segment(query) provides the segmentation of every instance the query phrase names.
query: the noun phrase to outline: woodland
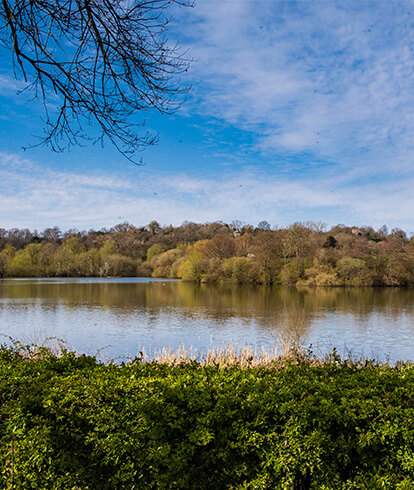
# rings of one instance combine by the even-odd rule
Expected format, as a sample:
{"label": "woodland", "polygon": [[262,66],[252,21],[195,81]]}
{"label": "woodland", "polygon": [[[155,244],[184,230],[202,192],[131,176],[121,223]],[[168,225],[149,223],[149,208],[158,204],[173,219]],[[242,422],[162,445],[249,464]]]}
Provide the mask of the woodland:
{"label": "woodland", "polygon": [[81,231],[73,229],[62,232],[58,227],[48,228],[41,232],[24,229],[0,229],[0,277],[148,277],[181,279],[187,281],[211,283],[226,282],[236,284],[259,284],[297,286],[404,286],[414,286],[414,237],[409,238],[403,230],[395,228],[390,231],[384,226],[377,230],[370,227],[334,226],[328,230],[323,223],[309,222],[295,223],[286,227],[272,227],[264,220],[256,227],[236,221],[228,224],[222,222],[204,223],[185,222],[180,226],[162,226],[155,220],[145,226],[138,227],[128,223],[122,223],[108,229]]}

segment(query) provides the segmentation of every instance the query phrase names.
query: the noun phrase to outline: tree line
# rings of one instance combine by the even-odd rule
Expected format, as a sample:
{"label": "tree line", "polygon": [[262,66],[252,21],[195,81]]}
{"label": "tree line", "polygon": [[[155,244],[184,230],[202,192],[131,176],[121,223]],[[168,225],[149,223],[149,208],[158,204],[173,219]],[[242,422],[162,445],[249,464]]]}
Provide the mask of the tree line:
{"label": "tree line", "polygon": [[414,286],[414,235],[410,239],[402,229],[394,228],[389,232],[385,226],[375,231],[372,227],[353,227],[338,225],[328,230],[324,224],[317,222],[299,222],[283,228],[273,227],[264,220],[256,227],[235,221],[229,224],[221,222],[203,223],[184,222],[181,226],[162,226],[154,220],[146,226],[138,227],[126,222],[108,229],[81,231],[73,229],[63,232],[57,227],[48,228],[41,232],[24,229],[0,229],[0,277],[69,277],[148,276],[200,282],[217,282],[310,286]]}

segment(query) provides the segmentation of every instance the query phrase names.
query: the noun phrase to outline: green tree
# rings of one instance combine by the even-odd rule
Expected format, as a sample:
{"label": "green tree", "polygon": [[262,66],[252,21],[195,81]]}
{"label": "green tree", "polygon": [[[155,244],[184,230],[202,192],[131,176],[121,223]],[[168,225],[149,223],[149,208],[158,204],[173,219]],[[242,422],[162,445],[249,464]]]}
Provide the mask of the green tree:
{"label": "green tree", "polygon": [[16,251],[13,246],[7,245],[0,253],[0,277],[4,277],[8,275],[9,274],[8,270],[8,266],[11,261],[15,255]]}
{"label": "green tree", "polygon": [[43,275],[42,264],[42,244],[29,244],[23,249],[16,252],[16,253],[7,265],[7,275],[15,277],[37,277]]}
{"label": "green tree", "polygon": [[164,251],[165,253],[165,248],[163,245],[156,243],[149,248],[147,252],[147,261],[151,262],[152,258],[163,253]]}
{"label": "green tree", "polygon": [[185,249],[181,248],[172,249],[158,255],[153,256],[151,261],[151,265],[153,269],[152,277],[158,277],[171,278],[176,277],[177,271],[177,267],[173,268],[174,264],[178,261],[183,257],[185,253]]}

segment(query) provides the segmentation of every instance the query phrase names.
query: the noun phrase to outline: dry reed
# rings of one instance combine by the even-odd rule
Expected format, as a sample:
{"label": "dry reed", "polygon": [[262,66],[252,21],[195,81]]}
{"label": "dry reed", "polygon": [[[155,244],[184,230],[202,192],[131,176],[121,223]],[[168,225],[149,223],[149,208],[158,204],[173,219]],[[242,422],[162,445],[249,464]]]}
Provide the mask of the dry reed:
{"label": "dry reed", "polygon": [[[307,350],[295,342],[286,342],[277,347],[267,348],[247,345],[243,346],[235,346],[230,343],[204,351],[182,345],[177,349],[166,348],[154,349],[149,355],[143,347],[135,358],[128,358],[126,364],[142,363],[147,364],[165,364],[171,366],[181,366],[195,363],[201,366],[211,366],[223,368],[246,368],[263,367],[275,369],[282,368],[288,363],[294,364],[304,362],[313,366],[339,362],[344,362],[361,367],[370,363],[386,366],[390,366],[389,361],[371,360],[366,357],[353,355],[349,351],[347,356],[341,357],[334,348],[332,353],[319,356],[314,354],[311,349]],[[45,338],[42,342],[26,344],[21,341],[8,337],[12,347],[19,355],[32,360],[41,360],[50,355],[59,357],[70,351],[76,356],[81,355],[68,347],[64,340],[54,337]],[[106,364],[116,364],[120,361],[125,363],[125,358],[102,358],[98,361]],[[396,367],[412,363],[406,362],[398,362]],[[99,350],[97,356],[92,356],[98,360]]]}
{"label": "dry reed", "polygon": [[254,347],[248,345],[241,347],[229,344],[219,347],[213,347],[205,352],[200,352],[192,347],[186,348],[183,344],[176,350],[167,348],[155,349],[149,356],[144,348],[135,360],[144,363],[150,363],[167,364],[171,366],[182,365],[194,363],[204,366],[216,366],[224,368],[237,367],[241,368],[252,367],[274,367],[286,363],[287,360],[294,362],[305,359],[312,363],[316,362],[316,358],[314,358],[303,350],[297,350],[293,348],[289,350],[280,351],[277,347],[267,349],[263,347],[262,348]]}

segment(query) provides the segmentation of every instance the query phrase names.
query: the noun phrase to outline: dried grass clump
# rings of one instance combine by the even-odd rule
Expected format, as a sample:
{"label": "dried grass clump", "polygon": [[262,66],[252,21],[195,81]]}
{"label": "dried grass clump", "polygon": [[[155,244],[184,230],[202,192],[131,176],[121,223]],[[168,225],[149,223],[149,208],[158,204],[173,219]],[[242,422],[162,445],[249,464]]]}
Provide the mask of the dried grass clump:
{"label": "dried grass clump", "polygon": [[275,320],[275,340],[281,351],[282,355],[290,356],[294,352],[302,351],[305,340],[307,336],[307,323],[306,313],[304,308],[294,308],[292,309],[286,309],[281,312]]}
{"label": "dried grass clump", "polygon": [[31,341],[17,340],[10,336],[5,336],[9,339],[9,344],[13,350],[17,355],[30,360],[42,360],[50,356],[60,357],[63,353],[69,351],[66,342],[62,339],[55,337],[51,337],[32,339]]}
{"label": "dried grass clump", "polygon": [[[201,366],[219,367],[224,369],[233,368],[262,368],[283,369],[288,364],[294,364],[305,363],[310,366],[321,366],[331,364],[344,364],[361,368],[371,366],[393,367],[388,360],[373,359],[365,356],[356,355],[350,351],[344,356],[339,354],[335,347],[329,354],[318,354],[312,351],[312,346],[306,349],[301,343],[297,341],[297,337],[292,337],[292,329],[283,330],[275,347],[269,348],[246,345],[242,346],[235,346],[230,343],[203,351],[182,345],[175,349],[165,347],[152,350],[150,354],[143,347],[135,358],[130,357],[125,361],[125,357],[111,358],[101,354],[101,349],[94,355],[86,356],[95,359],[95,361],[106,365],[123,363],[130,364],[138,363],[147,364],[164,364],[172,367],[193,364]],[[49,337],[28,343],[8,336],[8,346],[4,345],[2,347],[10,350],[20,357],[33,361],[40,361],[52,357],[61,357],[69,353],[77,358],[86,355],[69,348],[64,340],[56,337]],[[399,370],[412,365],[411,361],[399,361],[393,366]]]}
{"label": "dried grass clump", "polygon": [[177,350],[165,348],[154,350],[150,356],[143,349],[135,360],[144,363],[149,363],[166,364],[172,366],[183,365],[192,363],[196,363],[202,366],[212,366],[224,368],[239,367],[239,368],[256,367],[282,367],[287,361],[294,363],[306,361],[312,364],[321,363],[309,352],[293,348],[289,350],[280,351],[277,347],[269,349],[249,346],[237,347],[229,344],[218,347],[214,347],[205,352],[201,352],[191,347],[187,349],[183,344]]}

